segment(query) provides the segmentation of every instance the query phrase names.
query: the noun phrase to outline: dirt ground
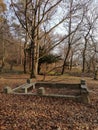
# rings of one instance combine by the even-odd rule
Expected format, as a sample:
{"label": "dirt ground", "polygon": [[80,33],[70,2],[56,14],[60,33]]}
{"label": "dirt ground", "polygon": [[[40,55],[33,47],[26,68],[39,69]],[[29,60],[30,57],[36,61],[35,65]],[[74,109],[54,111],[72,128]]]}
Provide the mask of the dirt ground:
{"label": "dirt ground", "polygon": [[[14,88],[26,82],[27,78],[29,78],[29,75],[22,75],[24,74],[19,75],[13,74],[14,75],[8,74],[2,74],[4,75],[0,75],[0,130],[57,130],[58,127],[58,130],[98,130],[98,81],[93,80],[93,78],[82,77],[66,76],[46,76],[45,81],[57,82],[74,83],[79,83],[81,79],[85,79],[88,87],[90,91],[90,98],[91,102],[89,104],[77,103],[79,102],[65,100],[64,98],[59,98],[43,97],[28,95],[27,96],[19,95],[6,94],[2,93],[2,91],[5,86],[9,86],[12,88]],[[38,81],[43,80],[43,76],[37,76],[37,79],[33,81]]]}

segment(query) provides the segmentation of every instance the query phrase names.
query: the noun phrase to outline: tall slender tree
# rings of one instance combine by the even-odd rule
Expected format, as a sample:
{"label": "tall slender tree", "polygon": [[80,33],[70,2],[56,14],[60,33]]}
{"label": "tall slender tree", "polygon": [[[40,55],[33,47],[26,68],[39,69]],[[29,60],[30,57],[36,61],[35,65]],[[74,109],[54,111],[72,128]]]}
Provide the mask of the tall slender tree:
{"label": "tall slender tree", "polygon": [[68,11],[69,9],[68,17],[69,15],[67,22],[66,20],[64,25],[67,33],[70,34],[68,38],[65,42],[66,43],[67,41],[67,47],[68,45],[64,59],[63,65],[62,68],[61,74],[64,74],[65,66],[67,62],[70,52],[74,43],[75,45],[81,38],[82,37],[78,35],[80,27],[83,21],[85,12],[83,5],[84,6],[87,4],[79,1],[69,0],[68,5]]}
{"label": "tall slender tree", "polygon": [[[42,37],[47,37],[49,33],[53,31],[53,29],[54,29],[62,23],[66,18],[66,17],[61,19],[59,20],[61,21],[57,22],[51,26],[49,28],[50,21],[53,16],[56,12],[57,6],[63,1],[61,0],[57,0],[53,1],[49,0],[43,0],[45,1],[37,0],[33,1],[29,0],[23,1],[21,0],[22,3],[19,2],[19,4],[14,2],[15,1],[11,0],[11,5],[20,23],[24,29],[28,38],[29,40],[30,38],[30,50],[31,66],[31,71],[30,78],[35,77],[36,77],[38,69],[39,50],[39,41],[40,41]],[[40,30],[43,29],[44,24],[47,28],[44,34],[45,35],[41,35]],[[52,46],[51,50],[53,48]]]}

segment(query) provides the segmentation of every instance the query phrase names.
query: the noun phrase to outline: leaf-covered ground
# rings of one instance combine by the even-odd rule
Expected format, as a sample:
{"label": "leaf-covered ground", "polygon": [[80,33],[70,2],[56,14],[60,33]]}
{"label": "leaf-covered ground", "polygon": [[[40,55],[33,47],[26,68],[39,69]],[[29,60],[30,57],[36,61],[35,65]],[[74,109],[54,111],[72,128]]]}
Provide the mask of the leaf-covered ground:
{"label": "leaf-covered ground", "polygon": [[[78,103],[74,101],[70,101],[66,100],[63,98],[56,98],[46,97],[32,96],[26,95],[28,96],[18,95],[14,95],[6,94],[2,93],[2,89],[6,86],[9,86],[13,88],[25,82],[28,77],[28,75],[2,75],[0,78],[0,130],[57,130],[58,127],[62,130],[98,130],[98,81],[94,81],[93,79],[89,78],[85,78],[87,82],[87,84],[90,90],[90,96],[91,102],[90,104],[86,104]],[[50,81],[64,82],[71,83],[75,82],[76,83],[80,81],[81,77],[69,77],[63,76],[57,77],[49,76],[45,78],[47,79],[45,80]],[[37,80],[42,80],[42,77],[38,77]]]}

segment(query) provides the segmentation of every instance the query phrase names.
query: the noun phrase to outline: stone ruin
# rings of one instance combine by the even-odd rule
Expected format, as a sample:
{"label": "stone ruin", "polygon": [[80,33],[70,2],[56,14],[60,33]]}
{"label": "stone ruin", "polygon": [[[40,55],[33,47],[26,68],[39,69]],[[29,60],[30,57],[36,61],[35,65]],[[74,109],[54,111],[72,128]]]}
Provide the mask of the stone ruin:
{"label": "stone ruin", "polygon": [[4,88],[4,93],[17,94],[28,95],[26,94],[30,95],[51,97],[58,97],[62,98],[69,99],[84,103],[89,103],[90,101],[89,97],[89,93],[85,80],[80,80],[82,81],[78,84],[67,84],[63,83],[51,82],[32,82],[32,79],[27,79],[27,83],[24,84],[17,87],[13,89],[12,89],[9,87],[8,86]]}

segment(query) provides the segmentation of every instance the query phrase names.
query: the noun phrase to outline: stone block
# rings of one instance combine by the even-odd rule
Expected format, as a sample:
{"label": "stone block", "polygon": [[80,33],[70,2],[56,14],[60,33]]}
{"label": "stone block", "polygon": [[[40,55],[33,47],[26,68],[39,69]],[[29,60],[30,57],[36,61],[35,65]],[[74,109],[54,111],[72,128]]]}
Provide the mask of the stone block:
{"label": "stone block", "polygon": [[22,93],[27,93],[27,89],[24,87],[22,88],[21,89]]}
{"label": "stone block", "polygon": [[81,97],[81,101],[82,103],[86,103],[86,104],[90,103],[90,99],[88,94],[82,94]]}
{"label": "stone block", "polygon": [[28,84],[32,83],[32,79],[27,79],[27,83],[30,83]]}
{"label": "stone block", "polygon": [[45,90],[44,87],[40,87],[37,92],[38,95],[44,95],[45,94]]}
{"label": "stone block", "polygon": [[11,88],[7,86],[7,87],[4,88],[4,93],[12,93],[12,89]]}
{"label": "stone block", "polygon": [[81,89],[80,87],[81,91],[80,89],[81,93],[82,94],[88,94],[89,92],[89,91],[86,85],[81,85]]}
{"label": "stone block", "polygon": [[86,81],[82,79],[81,81],[81,85],[85,85],[86,83]]}

